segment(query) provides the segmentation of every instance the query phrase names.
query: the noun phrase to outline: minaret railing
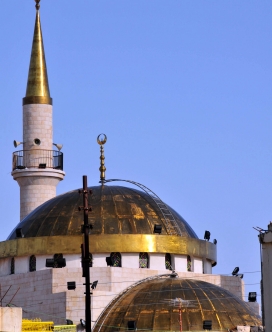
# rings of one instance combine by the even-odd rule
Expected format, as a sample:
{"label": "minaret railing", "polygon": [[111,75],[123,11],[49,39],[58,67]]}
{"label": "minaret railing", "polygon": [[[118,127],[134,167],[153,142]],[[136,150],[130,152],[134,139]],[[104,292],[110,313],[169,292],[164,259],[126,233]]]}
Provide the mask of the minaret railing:
{"label": "minaret railing", "polygon": [[12,159],[12,170],[20,170],[30,168],[36,168],[43,169],[47,168],[63,170],[63,153],[59,151],[51,150],[35,149],[30,150],[22,150],[13,152]]}

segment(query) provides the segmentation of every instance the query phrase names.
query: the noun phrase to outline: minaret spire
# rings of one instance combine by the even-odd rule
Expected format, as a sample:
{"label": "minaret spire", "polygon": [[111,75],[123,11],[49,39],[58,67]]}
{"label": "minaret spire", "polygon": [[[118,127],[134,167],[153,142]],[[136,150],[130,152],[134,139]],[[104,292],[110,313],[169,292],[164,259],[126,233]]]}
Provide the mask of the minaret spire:
{"label": "minaret spire", "polygon": [[43,41],[39,10],[40,6],[40,0],[35,0],[36,4],[36,17],[33,40],[31,56],[28,77],[26,93],[25,98],[23,98],[23,105],[32,104],[45,104],[52,105],[52,99],[50,96],[49,84],[48,80],[46,62]]}
{"label": "minaret spire", "polygon": [[[53,142],[53,111],[52,100],[50,96],[42,34],[40,20],[40,15],[39,11],[40,5],[40,0],[35,0],[36,4],[36,17],[32,47],[26,93],[23,99],[23,150],[13,152],[12,173],[13,179],[17,181],[20,187],[20,218],[21,220],[37,207],[46,201],[56,196],[56,188],[59,182],[64,179],[65,173],[63,170],[63,154],[60,150],[62,146]],[[57,147],[58,151],[52,150],[52,144]],[[17,147],[19,142],[15,141],[14,145]]]}

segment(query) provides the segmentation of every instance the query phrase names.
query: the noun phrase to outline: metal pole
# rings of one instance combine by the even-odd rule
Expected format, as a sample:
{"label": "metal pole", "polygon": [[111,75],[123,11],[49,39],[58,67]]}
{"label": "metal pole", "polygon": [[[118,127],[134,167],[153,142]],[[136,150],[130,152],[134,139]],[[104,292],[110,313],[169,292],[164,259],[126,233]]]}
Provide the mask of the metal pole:
{"label": "metal pole", "polygon": [[260,253],[261,269],[261,301],[262,323],[263,328],[265,325],[265,315],[264,300],[263,283],[263,266],[262,249],[262,236],[261,231],[259,236],[260,244]]}
{"label": "metal pole", "polygon": [[84,255],[84,261],[83,261],[85,273],[85,288],[86,292],[85,303],[85,308],[86,328],[86,332],[91,332],[91,302],[90,281],[89,260],[89,234],[88,213],[89,209],[88,204],[88,193],[87,180],[87,176],[83,175],[83,196],[84,218]]}
{"label": "metal pole", "polygon": [[1,308],[2,306],[2,301],[5,297],[6,295],[9,291],[12,286],[9,286],[8,290],[5,292],[4,296],[0,299],[1,303]]}
{"label": "metal pole", "polygon": [[182,332],[182,309],[181,304],[180,302],[179,311],[179,320],[180,328],[180,332]]}

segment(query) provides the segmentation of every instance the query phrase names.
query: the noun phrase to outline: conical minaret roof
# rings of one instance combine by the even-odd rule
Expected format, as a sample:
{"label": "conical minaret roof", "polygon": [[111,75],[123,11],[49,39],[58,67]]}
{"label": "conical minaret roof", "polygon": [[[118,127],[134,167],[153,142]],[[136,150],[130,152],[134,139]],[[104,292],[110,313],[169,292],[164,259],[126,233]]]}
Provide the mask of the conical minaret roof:
{"label": "conical minaret roof", "polygon": [[52,105],[52,99],[50,96],[49,84],[48,80],[46,62],[44,49],[43,42],[42,32],[40,20],[39,5],[40,0],[36,0],[36,17],[33,40],[31,56],[28,77],[26,93],[25,97],[23,99],[23,105],[30,104],[47,104]]}

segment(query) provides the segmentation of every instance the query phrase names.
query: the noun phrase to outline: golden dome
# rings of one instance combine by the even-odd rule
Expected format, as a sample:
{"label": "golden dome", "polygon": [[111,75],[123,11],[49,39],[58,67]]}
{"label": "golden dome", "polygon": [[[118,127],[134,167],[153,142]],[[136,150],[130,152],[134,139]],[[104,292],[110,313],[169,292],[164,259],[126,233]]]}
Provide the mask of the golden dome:
{"label": "golden dome", "polygon": [[[154,200],[146,193],[142,191],[122,186],[110,186],[102,185],[88,188],[93,191],[93,195],[89,199],[89,205],[92,206],[92,212],[89,213],[89,221],[93,226],[91,233],[92,235],[137,234],[154,234],[154,225],[158,224],[162,225],[162,235],[181,235],[188,238],[198,238],[194,231],[182,217],[174,210],[168,207],[175,219],[175,223],[171,222],[167,224],[161,210]],[[49,236],[81,235],[81,226],[83,223],[83,213],[78,211],[78,207],[82,205],[82,195],[78,194],[78,190],[74,190],[56,197],[46,202],[37,208],[21,221],[15,228],[22,228],[23,233],[25,238]],[[16,232],[14,229],[7,240],[16,239]],[[173,230],[178,227],[178,231],[173,234]]]}
{"label": "golden dome", "polygon": [[212,330],[225,330],[230,329],[238,325],[245,325],[256,326],[261,325],[261,318],[252,311],[249,305],[228,291],[218,286],[202,281],[172,277],[167,276],[160,276],[146,279],[129,288],[116,297],[102,313],[96,323],[93,332],[103,332],[127,330],[128,325],[128,321],[135,321],[138,330],[166,331],[179,331],[179,303],[182,302],[182,326],[184,331],[199,331],[203,330],[203,320],[212,320]]}

